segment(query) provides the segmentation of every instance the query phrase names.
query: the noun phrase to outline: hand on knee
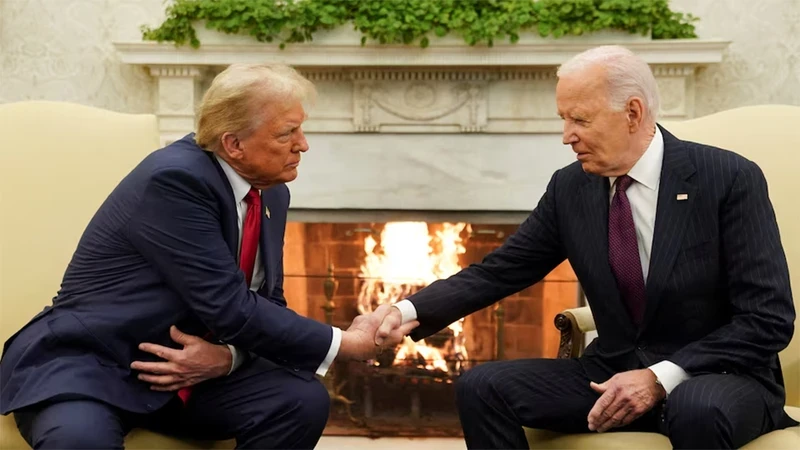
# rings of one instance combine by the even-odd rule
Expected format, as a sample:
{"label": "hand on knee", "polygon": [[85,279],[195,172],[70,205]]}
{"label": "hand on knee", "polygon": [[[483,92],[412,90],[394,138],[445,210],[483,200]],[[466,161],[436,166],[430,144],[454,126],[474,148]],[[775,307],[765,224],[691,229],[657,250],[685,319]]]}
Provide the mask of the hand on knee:
{"label": "hand on knee", "polygon": [[628,425],[650,410],[666,396],[664,389],[657,385],[654,373],[648,369],[629,371],[617,374],[602,384],[590,383],[591,388],[601,395],[592,408],[587,418],[589,429],[593,431],[604,432],[610,429]]}

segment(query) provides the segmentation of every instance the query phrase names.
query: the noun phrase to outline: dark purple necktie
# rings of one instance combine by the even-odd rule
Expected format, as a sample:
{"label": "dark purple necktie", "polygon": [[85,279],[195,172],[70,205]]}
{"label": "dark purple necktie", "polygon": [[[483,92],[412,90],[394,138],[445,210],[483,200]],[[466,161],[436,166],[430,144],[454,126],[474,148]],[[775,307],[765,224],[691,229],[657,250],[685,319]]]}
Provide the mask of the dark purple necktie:
{"label": "dark purple necktie", "polygon": [[616,191],[609,210],[609,232],[608,236],[609,252],[609,262],[617,282],[622,298],[626,305],[631,318],[638,327],[641,323],[644,311],[646,297],[643,273],[638,250],[637,239],[630,203],[625,191],[634,181],[627,174],[616,179],[615,185]]}

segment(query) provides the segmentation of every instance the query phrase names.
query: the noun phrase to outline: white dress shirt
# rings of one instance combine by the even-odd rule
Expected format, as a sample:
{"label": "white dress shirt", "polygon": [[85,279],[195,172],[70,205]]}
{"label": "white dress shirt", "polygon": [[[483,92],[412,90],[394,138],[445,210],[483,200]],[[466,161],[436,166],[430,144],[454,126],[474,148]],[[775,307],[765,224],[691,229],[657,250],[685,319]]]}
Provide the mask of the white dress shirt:
{"label": "white dress shirt", "polygon": [[[216,159],[222,168],[231,186],[236,203],[239,235],[238,240],[238,252],[241,251],[243,225],[247,210],[246,196],[252,186],[223,160],[215,155]],[[337,355],[341,342],[341,332],[339,328],[333,327],[331,345],[326,357],[316,371],[317,375],[324,376]],[[261,250],[258,246],[252,278],[249,288],[253,291],[258,291],[263,283],[265,276],[263,265],[261,259]],[[229,374],[236,370],[245,360],[246,353],[227,343],[232,355],[232,363]]]}
{"label": "white dress shirt", "polygon": [[[631,169],[628,174],[634,181],[626,191],[631,207],[635,227],[640,258],[645,284],[648,277],[653,238],[660,178],[664,149],[663,137],[657,126],[655,135],[645,152]],[[649,367],[654,373],[668,395],[678,384],[691,378],[682,368],[670,361],[664,360]],[[417,312],[413,304],[409,300],[405,299],[394,305],[400,310],[403,324],[417,319]],[[609,203],[613,198],[615,177],[609,177],[611,185]]]}

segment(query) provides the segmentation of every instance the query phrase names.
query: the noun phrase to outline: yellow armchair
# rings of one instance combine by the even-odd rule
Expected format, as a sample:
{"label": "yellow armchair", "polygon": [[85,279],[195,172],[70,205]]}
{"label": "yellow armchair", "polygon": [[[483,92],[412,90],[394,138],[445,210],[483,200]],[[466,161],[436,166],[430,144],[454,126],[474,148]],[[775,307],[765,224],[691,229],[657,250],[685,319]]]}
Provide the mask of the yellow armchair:
{"label": "yellow armchair", "polygon": [[[80,105],[56,102],[32,101],[0,105],[0,247],[0,344],[49,303],[59,288],[61,278],[84,228],[101,203],[121,179],[148,154],[160,146],[156,116],[123,114]],[[163,448],[178,449],[201,448],[233,448],[233,441],[211,443],[182,441],[143,430],[134,430],[126,439],[126,448]],[[0,449],[16,449],[27,448],[16,427],[13,416],[0,416]]]}
{"label": "yellow armchair", "polygon": [[[800,163],[800,107],[784,105],[763,105],[738,108],[691,120],[673,123],[662,123],[667,129],[681,139],[695,141],[732,150],[757,163],[764,172],[767,180],[789,266],[792,286],[800,286],[800,235],[794,231],[800,229],[800,218],[796,213],[796,198],[800,191],[796,170]],[[525,429],[531,449],[559,449],[646,448],[654,450],[671,448],[669,440],[658,433],[617,433],[566,435],[541,430]],[[561,332],[561,343],[558,358],[566,358],[579,355],[583,347],[585,333],[596,330],[589,306],[564,311],[555,318],[555,325]],[[791,343],[780,355],[786,387],[787,413],[800,422],[800,332],[796,331]],[[745,449],[800,449],[800,425],[789,429],[775,431],[746,444]],[[796,310],[800,311],[800,296],[795,295]]]}

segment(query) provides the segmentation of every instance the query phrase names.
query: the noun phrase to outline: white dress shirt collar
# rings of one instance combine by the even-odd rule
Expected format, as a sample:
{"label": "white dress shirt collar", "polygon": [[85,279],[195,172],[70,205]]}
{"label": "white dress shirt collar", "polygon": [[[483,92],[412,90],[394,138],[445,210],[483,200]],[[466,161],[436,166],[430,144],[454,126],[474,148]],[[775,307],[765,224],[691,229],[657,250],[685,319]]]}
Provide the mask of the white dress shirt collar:
{"label": "white dress shirt collar", "polygon": [[[660,178],[663,160],[664,148],[663,136],[657,125],[654,136],[645,152],[630,170],[627,174],[638,183],[653,191],[657,190],[658,185]],[[613,186],[617,177],[609,177],[610,186]]]}
{"label": "white dress shirt collar", "polygon": [[214,156],[222,168],[224,173],[225,173],[233,192],[235,202],[242,202],[249,191],[250,191],[251,185],[240,175],[225,161],[216,154]]}

